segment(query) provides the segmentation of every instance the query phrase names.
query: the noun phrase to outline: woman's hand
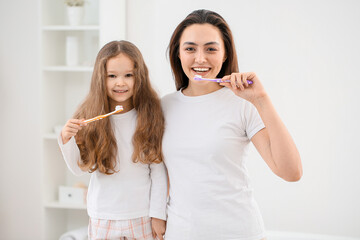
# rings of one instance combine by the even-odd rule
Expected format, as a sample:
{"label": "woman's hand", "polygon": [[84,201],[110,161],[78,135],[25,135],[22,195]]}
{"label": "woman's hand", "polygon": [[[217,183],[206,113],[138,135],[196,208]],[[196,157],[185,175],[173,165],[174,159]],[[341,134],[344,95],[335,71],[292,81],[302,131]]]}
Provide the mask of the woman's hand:
{"label": "woman's hand", "polygon": [[87,123],[84,123],[84,119],[78,120],[80,119],[69,119],[63,128],[61,132],[61,135],[63,144],[65,144],[73,137],[82,129],[82,127],[87,125]]}
{"label": "woman's hand", "polygon": [[154,239],[159,240],[163,240],[163,235],[165,234],[166,226],[166,221],[165,221],[161,219],[155,218],[151,218],[152,231]]}
{"label": "woman's hand", "polygon": [[[228,80],[232,81],[229,83],[222,82],[220,85],[225,86],[229,88],[238,96],[252,103],[253,103],[267,95],[267,94],[263,86],[258,78],[255,73],[251,72],[248,72],[244,73],[232,73],[231,75],[227,75],[222,78],[223,81]],[[248,83],[248,80],[253,82],[251,84]]]}

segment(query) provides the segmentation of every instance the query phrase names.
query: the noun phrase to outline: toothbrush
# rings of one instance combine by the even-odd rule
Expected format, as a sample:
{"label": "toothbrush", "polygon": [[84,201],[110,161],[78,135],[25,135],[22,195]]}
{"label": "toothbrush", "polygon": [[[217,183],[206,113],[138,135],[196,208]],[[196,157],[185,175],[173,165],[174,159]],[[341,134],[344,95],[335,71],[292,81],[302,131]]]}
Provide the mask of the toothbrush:
{"label": "toothbrush", "polygon": [[123,111],[123,107],[121,105],[117,105],[115,108],[115,111],[109,113],[104,115],[100,115],[96,117],[89,119],[85,120],[84,123],[88,123],[98,120],[100,120],[109,116],[113,114],[118,113],[122,111]]}
{"label": "toothbrush", "polygon": [[[232,82],[229,80],[222,81],[220,78],[214,79],[203,78],[201,75],[195,75],[194,80],[203,81],[211,81],[220,83],[223,82]],[[252,84],[253,82],[249,80],[247,80],[248,84]]]}

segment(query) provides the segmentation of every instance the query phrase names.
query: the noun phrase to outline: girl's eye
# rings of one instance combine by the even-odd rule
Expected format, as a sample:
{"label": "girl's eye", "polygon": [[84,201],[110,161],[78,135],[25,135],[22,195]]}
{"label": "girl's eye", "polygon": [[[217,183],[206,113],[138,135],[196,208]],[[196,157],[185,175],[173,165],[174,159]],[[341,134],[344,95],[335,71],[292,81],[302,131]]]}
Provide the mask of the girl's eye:
{"label": "girl's eye", "polygon": [[107,78],[116,78],[116,75],[111,74],[107,76],[109,77]]}
{"label": "girl's eye", "polygon": [[213,51],[217,51],[217,49],[215,48],[208,48],[208,51],[213,52]]}
{"label": "girl's eye", "polygon": [[126,77],[133,77],[133,74],[131,73],[129,73],[124,76]]}

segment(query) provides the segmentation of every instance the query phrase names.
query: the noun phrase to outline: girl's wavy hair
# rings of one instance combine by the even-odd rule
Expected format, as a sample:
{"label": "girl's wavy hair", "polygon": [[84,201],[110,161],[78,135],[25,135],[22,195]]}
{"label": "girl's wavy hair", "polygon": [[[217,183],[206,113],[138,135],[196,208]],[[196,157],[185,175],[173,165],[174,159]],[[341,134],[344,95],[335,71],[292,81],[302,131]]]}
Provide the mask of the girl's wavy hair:
{"label": "girl's wavy hair", "polygon": [[218,28],[222,35],[222,38],[224,42],[226,59],[217,77],[221,79],[224,75],[228,75],[234,72],[238,72],[238,64],[236,51],[232,33],[226,21],[217,13],[212,11],[202,9],[200,10],[196,10],[189,14],[176,28],[173,33],[168,46],[168,50],[170,61],[171,66],[177,90],[188,87],[189,82],[188,78],[183,71],[179,57],[179,49],[180,39],[184,30],[189,26],[193,24],[210,24]]}
{"label": "girl's wavy hair", "polygon": [[[112,41],[105,45],[99,52],[96,59],[89,92],[83,103],[79,107],[75,113],[73,118],[80,119],[86,119],[91,118],[100,114],[105,114],[114,110],[110,108],[110,104],[106,89],[106,79],[107,75],[106,68],[107,61],[111,58],[123,53],[130,58],[134,64],[134,93],[132,99],[134,108],[137,112],[137,116],[136,129],[132,140],[134,148],[132,156],[132,161],[148,164],[153,163],[159,163],[163,161],[162,148],[162,138],[164,131],[164,119],[158,95],[151,86],[149,76],[148,70],[141,53],[135,45],[127,41]],[[77,163],[84,170],[91,172],[98,170],[102,173],[110,175],[116,172],[117,159],[116,158],[118,149],[109,118],[91,123],[78,132],[76,136],[76,142],[80,149],[81,161]]]}

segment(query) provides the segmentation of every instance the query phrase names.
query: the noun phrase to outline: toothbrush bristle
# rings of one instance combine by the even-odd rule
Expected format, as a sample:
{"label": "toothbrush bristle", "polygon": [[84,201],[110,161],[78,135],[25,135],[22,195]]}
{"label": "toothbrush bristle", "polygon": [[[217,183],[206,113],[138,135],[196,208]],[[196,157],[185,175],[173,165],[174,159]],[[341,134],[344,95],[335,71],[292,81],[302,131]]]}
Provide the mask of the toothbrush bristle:
{"label": "toothbrush bristle", "polygon": [[123,107],[121,105],[117,105],[115,108],[115,111],[123,110]]}
{"label": "toothbrush bristle", "polygon": [[200,75],[195,75],[194,78],[194,80],[201,80],[202,78],[202,76]]}

